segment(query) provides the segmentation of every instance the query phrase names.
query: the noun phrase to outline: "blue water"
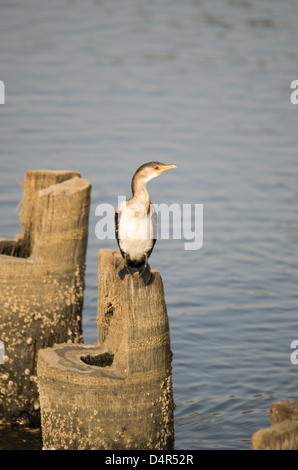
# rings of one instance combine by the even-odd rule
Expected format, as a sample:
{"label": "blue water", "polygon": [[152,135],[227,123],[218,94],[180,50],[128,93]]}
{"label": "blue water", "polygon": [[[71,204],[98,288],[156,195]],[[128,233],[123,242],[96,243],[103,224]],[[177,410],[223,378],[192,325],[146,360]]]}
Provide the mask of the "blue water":
{"label": "blue water", "polygon": [[[298,399],[297,384],[298,365],[290,364],[291,342],[298,339],[298,216],[298,157],[298,106],[290,102],[290,83],[298,77],[297,23],[298,7],[296,0],[205,0],[197,1],[77,0],[17,1],[0,4],[0,78],[5,84],[6,104],[0,106],[0,207],[1,235],[10,237],[19,232],[18,204],[21,199],[23,175],[27,169],[75,169],[92,182],[92,189],[83,327],[85,342],[96,342],[97,274],[97,253],[100,248],[117,248],[115,240],[98,240],[95,235],[95,208],[100,202],[116,205],[118,195],[130,195],[130,180],[136,168],[145,162],[155,160],[177,164],[178,168],[163,174],[147,184],[153,203],[204,204],[204,241],[201,250],[184,251],[184,239],[159,240],[150,259],[151,267],[161,272],[164,283],[171,333],[174,392],[176,405],[175,420],[176,449],[250,449],[252,433],[269,425],[269,410],[271,402],[291,398]],[[20,448],[20,437],[7,433],[1,448]],[[22,439],[30,446],[30,436]],[[39,447],[33,439],[32,448]]]}

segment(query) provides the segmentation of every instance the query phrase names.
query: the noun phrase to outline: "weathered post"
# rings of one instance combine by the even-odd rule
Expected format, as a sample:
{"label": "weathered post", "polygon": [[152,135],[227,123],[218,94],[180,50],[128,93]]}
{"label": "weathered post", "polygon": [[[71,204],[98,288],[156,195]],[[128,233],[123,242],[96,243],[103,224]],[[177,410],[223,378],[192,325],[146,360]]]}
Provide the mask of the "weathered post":
{"label": "weathered post", "polygon": [[[39,192],[54,185],[62,183],[67,180],[81,177],[80,173],[75,171],[59,171],[37,170],[27,170],[24,175],[24,179],[21,216],[22,228],[22,236],[25,252],[23,257],[28,257],[31,255],[34,243],[34,239],[36,228],[36,222],[39,220],[37,212],[40,208],[39,200],[40,196]],[[63,206],[60,206],[60,214],[63,218],[64,213]]]}
{"label": "weathered post", "polygon": [[118,252],[111,250],[99,250],[98,277],[99,294],[98,303],[98,343],[84,344],[63,344],[40,351],[38,361],[38,380],[41,404],[43,444],[45,449],[102,449],[115,450],[172,449],[174,440],[173,412],[174,408],[172,387],[170,338],[168,320],[162,281],[159,272],[153,270],[153,279],[146,287],[136,272],[134,276],[126,276],[122,282],[117,273],[123,260]]}
{"label": "weathered post", "polygon": [[5,347],[4,364],[0,364],[0,415],[8,421],[39,421],[39,399],[36,372],[37,357],[39,349],[58,343],[70,341],[81,342],[81,318],[83,298],[85,261],[88,232],[88,225],[91,184],[76,172],[68,172],[37,170],[25,172],[23,195],[22,220],[23,232],[13,240],[0,239],[0,339]]}
{"label": "weathered post", "polygon": [[255,432],[252,436],[252,450],[298,450],[298,402],[291,399],[289,400],[278,401],[271,404],[270,411],[270,426],[267,428],[261,429]]}

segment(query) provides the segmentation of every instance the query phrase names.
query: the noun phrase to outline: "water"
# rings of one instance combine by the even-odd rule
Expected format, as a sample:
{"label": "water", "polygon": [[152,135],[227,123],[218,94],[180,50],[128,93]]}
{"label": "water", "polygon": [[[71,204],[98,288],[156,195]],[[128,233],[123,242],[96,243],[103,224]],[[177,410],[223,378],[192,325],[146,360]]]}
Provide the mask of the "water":
{"label": "water", "polygon": [[[159,240],[151,257],[151,266],[161,272],[164,283],[171,333],[174,391],[176,405],[175,420],[176,449],[251,449],[251,433],[269,425],[269,406],[274,401],[297,397],[297,366],[290,363],[291,341],[298,339],[297,302],[298,197],[297,122],[298,107],[290,103],[290,83],[298,77],[297,24],[298,6],[296,0],[203,0],[199,1],[75,0],[37,2],[37,0],[0,2],[0,78],[6,85],[6,104],[0,106],[1,149],[0,200],[1,236],[12,236],[19,231],[17,206],[21,198],[21,185],[25,169],[76,169],[92,182],[92,191],[84,314],[84,339],[88,342],[96,341],[97,251],[101,248],[116,248],[115,240],[98,241],[95,235],[95,207],[102,202],[116,204],[118,195],[130,195],[130,179],[136,168],[144,162],[155,160],[177,164],[178,168],[155,179],[148,186],[153,202],[204,204],[204,245],[199,251],[184,251],[184,240]],[[35,434],[8,434],[1,430],[1,448],[40,447]]]}

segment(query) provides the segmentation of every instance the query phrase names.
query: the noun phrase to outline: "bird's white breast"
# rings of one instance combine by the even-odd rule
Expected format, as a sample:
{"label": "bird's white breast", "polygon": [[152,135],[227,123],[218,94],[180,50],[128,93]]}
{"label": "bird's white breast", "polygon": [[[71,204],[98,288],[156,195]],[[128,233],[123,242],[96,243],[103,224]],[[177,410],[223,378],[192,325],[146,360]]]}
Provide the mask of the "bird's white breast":
{"label": "bird's white breast", "polygon": [[153,229],[150,213],[147,212],[146,206],[140,203],[134,203],[129,205],[128,206],[124,200],[118,207],[118,236],[121,249],[124,253],[129,253],[130,258],[133,260],[141,259],[145,253],[149,251],[152,247]]}

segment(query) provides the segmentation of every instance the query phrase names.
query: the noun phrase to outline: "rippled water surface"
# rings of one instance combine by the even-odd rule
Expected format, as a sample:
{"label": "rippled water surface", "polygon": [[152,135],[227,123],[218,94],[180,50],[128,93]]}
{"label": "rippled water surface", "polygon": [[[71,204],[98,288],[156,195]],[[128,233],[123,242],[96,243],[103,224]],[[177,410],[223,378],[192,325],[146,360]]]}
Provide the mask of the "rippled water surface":
{"label": "rippled water surface", "polygon": [[[297,25],[298,7],[296,0],[205,0],[197,1],[77,0],[53,1],[17,0],[0,3],[0,79],[5,83],[6,103],[0,106],[0,204],[1,236],[12,236],[19,231],[18,210],[25,169],[77,169],[92,182],[92,190],[84,313],[84,339],[88,342],[96,341],[97,253],[100,248],[116,248],[115,240],[98,240],[95,235],[95,207],[102,202],[116,204],[118,195],[130,195],[130,179],[136,168],[147,161],[157,160],[177,164],[178,168],[151,181],[148,186],[153,203],[204,204],[204,243],[200,250],[184,251],[184,239],[159,240],[151,257],[151,266],[161,272],[164,283],[171,333],[174,390],[176,406],[175,419],[176,449],[251,449],[251,433],[269,425],[269,408],[272,401],[297,397],[297,366],[290,364],[291,342],[298,338],[297,285],[298,222],[297,218],[298,176],[297,138],[298,108],[290,102],[290,83],[298,77]],[[28,431],[25,436],[0,431],[0,448],[40,447],[38,437]]]}

